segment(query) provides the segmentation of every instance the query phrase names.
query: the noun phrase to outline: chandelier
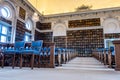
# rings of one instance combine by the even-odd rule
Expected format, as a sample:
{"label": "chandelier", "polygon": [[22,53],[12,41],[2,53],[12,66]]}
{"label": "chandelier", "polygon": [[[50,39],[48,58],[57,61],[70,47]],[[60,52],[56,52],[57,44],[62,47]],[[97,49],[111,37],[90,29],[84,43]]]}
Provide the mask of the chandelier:
{"label": "chandelier", "polygon": [[[39,16],[35,11],[32,17],[32,20],[36,22],[39,21]],[[36,1],[36,7],[35,7],[37,10],[37,0]]]}

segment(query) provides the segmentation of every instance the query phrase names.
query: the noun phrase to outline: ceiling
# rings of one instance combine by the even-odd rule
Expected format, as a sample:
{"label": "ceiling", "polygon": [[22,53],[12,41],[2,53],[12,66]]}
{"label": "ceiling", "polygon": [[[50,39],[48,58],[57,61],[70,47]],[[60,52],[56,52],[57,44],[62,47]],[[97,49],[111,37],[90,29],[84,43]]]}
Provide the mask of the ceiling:
{"label": "ceiling", "polygon": [[90,5],[88,6],[92,5],[92,9],[96,9],[107,8],[116,7],[120,7],[120,0],[28,0],[36,9],[37,7],[37,10],[41,13],[45,15],[54,14],[64,13],[71,12],[75,11],[75,7],[76,9],[77,7],[82,5],[82,4],[86,5]]}

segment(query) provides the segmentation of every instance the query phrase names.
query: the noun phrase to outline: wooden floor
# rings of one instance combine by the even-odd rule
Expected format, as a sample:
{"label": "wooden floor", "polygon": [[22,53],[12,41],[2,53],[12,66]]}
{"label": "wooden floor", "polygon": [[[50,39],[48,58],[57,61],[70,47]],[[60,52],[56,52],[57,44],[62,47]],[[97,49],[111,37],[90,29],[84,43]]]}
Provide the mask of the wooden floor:
{"label": "wooden floor", "polygon": [[76,58],[75,58],[66,64],[63,64],[62,66],[54,68],[55,69],[45,68],[35,68],[32,70],[29,68],[23,68],[21,69],[17,68],[13,69],[10,67],[0,68],[0,80],[120,80],[120,72],[118,71],[114,71],[114,69],[107,68],[107,66],[105,66],[101,63],[95,59],[91,57],[78,57]]}

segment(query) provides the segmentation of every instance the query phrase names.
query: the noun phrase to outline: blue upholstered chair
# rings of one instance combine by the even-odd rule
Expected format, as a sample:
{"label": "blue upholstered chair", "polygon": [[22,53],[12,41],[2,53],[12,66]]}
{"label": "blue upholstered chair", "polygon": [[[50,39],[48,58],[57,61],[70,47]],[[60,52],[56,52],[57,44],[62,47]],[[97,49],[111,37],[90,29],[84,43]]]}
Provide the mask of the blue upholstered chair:
{"label": "blue upholstered chair", "polygon": [[[12,68],[14,68],[15,56],[15,54],[17,54],[21,53],[22,49],[24,49],[25,42],[23,41],[17,41],[19,42],[15,42],[14,46],[13,44],[8,44],[6,48],[4,49],[3,54],[6,55],[13,55],[13,57],[12,60],[13,58],[12,63]],[[4,65],[4,62],[3,63]]]}
{"label": "blue upholstered chair", "polygon": [[65,63],[66,59],[65,61],[65,48],[60,48],[61,52],[61,63]]}
{"label": "blue upholstered chair", "polygon": [[55,48],[55,55],[58,55],[59,51],[59,48]]}
{"label": "blue upholstered chair", "polygon": [[[40,55],[43,43],[43,40],[38,40],[40,41],[32,41],[31,46],[31,48],[26,48],[23,50],[21,52],[22,55],[28,55],[32,55],[31,64],[31,69],[33,69],[34,63],[34,55],[38,55],[40,58]],[[21,59],[20,62],[20,67],[22,67],[22,61]],[[40,60],[38,59],[39,64],[40,62]],[[22,60],[22,56],[21,57]]]}
{"label": "blue upholstered chair", "polygon": [[7,45],[7,43],[4,43],[0,42],[0,59],[1,67],[3,68],[4,67],[3,62],[4,64],[4,53],[3,55],[4,50]]}
{"label": "blue upholstered chair", "polygon": [[114,46],[112,46],[111,45],[110,50],[113,56],[114,54],[115,56]]}
{"label": "blue upholstered chair", "polygon": [[21,54],[31,54],[32,53],[33,54],[40,55],[40,53],[42,48],[43,42],[43,40],[38,40],[40,41],[32,41],[31,46],[30,48],[24,48],[21,52]]}
{"label": "blue upholstered chair", "polygon": [[111,62],[113,68],[115,64],[115,47],[114,46],[110,46],[111,58],[112,61]]}
{"label": "blue upholstered chair", "polygon": [[55,65],[59,66],[58,65],[58,58],[59,48],[55,48],[55,54],[54,52],[55,58]]}
{"label": "blue upholstered chair", "polygon": [[61,64],[61,54],[62,52],[61,48],[55,48],[55,65],[60,66]]}

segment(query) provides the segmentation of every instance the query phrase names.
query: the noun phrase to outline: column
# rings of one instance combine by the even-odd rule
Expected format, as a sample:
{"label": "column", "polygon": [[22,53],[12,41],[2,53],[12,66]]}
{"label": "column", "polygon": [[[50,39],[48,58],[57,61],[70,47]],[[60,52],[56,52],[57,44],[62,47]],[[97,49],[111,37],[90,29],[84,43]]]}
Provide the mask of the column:
{"label": "column", "polygon": [[120,40],[115,40],[117,41],[113,41],[113,43],[115,46],[115,63],[116,65],[115,70],[119,70],[120,72]]}
{"label": "column", "polygon": [[34,22],[34,26],[32,28],[32,36],[31,40],[34,41],[35,39],[35,32],[36,26],[36,22]]}

